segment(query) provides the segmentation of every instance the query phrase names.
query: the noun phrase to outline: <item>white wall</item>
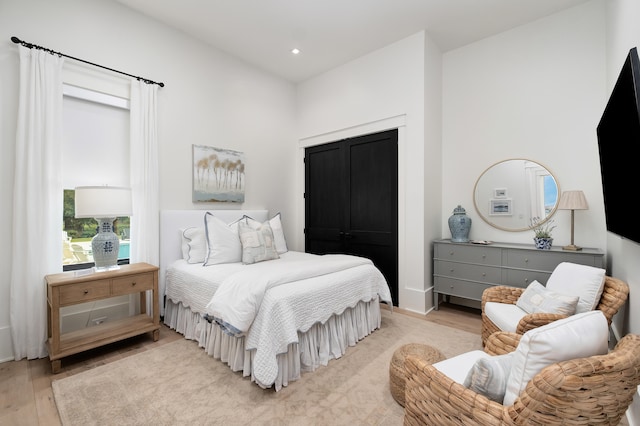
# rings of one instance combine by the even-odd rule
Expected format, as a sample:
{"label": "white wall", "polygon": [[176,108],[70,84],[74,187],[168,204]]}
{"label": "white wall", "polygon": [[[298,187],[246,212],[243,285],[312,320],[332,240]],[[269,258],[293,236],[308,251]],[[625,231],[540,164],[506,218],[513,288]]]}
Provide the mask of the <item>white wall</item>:
{"label": "white wall", "polygon": [[[602,99],[601,106],[603,110],[626,56],[631,48],[640,46],[640,3],[636,0],[609,0],[607,4],[607,32],[606,36],[607,44],[607,74],[606,97]],[[640,334],[640,281],[640,245],[624,240],[608,232],[607,237],[607,251],[612,275],[626,281],[630,287],[629,301],[621,319],[620,315],[614,319],[624,334],[629,333]],[[630,425],[640,425],[640,391],[636,395],[627,415]],[[629,181],[632,185],[638,179],[629,172]]]}
{"label": "white wall", "polygon": [[[296,162],[295,113],[295,90],[291,83],[263,72],[109,0],[1,0],[0,8],[0,197],[3,201],[0,210],[0,223],[4,224],[3,242],[0,246],[0,293],[0,361],[13,358],[9,331],[9,297],[10,281],[13,166],[19,66],[17,48],[10,40],[12,36],[93,62],[165,83],[158,93],[159,145],[161,208],[268,208],[273,214],[281,210],[286,235],[294,237],[303,231],[296,226],[293,188],[290,183],[295,177],[293,167],[281,167]],[[246,158],[246,191],[244,205],[228,205],[220,203],[196,204],[191,203],[191,144],[205,145],[243,151]],[[292,243],[293,249],[303,249]]]}
{"label": "white wall", "polygon": [[[429,124],[436,128],[425,134],[425,109],[438,111],[440,103],[440,53],[423,31],[403,40],[369,54],[300,84],[297,93],[298,128],[300,139],[298,156],[302,159],[304,147],[399,126],[399,307],[424,313],[432,307],[430,287],[431,263],[428,243],[439,233],[436,227],[425,228],[425,224],[439,223],[439,199],[429,200],[427,213],[425,206],[425,195],[432,192],[425,189],[425,156],[430,157],[430,162],[439,164],[439,121],[430,120]],[[429,180],[439,196],[440,175],[430,175]],[[299,217],[304,216],[304,203],[298,203]],[[303,163],[298,161],[298,176],[303,176]],[[298,184],[298,192],[302,193],[303,187]],[[427,87],[430,98],[425,100]],[[302,183],[302,177],[296,181]]]}
{"label": "white wall", "polygon": [[[476,180],[491,164],[510,158],[527,158],[545,165],[557,178],[561,190],[579,189],[584,191],[591,209],[575,214],[575,240],[577,245],[605,249],[604,212],[599,173],[599,161],[595,128],[601,114],[604,92],[605,34],[604,7],[602,2],[594,1],[568,10],[446,53],[443,60],[443,220],[449,217],[456,205],[461,204],[472,219],[470,238],[475,239],[532,244],[533,232],[507,232],[490,227],[474,210],[473,191]],[[567,245],[570,241],[570,213],[559,210],[555,215],[554,245]],[[447,220],[441,222],[443,237],[450,237]]]}

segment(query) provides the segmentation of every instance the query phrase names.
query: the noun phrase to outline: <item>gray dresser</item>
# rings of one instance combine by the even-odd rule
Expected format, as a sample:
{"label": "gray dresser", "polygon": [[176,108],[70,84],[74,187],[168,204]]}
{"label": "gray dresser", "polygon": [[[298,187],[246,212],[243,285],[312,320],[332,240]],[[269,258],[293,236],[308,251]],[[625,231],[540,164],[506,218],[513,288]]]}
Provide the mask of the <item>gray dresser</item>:
{"label": "gray dresser", "polygon": [[535,279],[544,285],[555,267],[562,262],[569,262],[604,268],[604,253],[598,249],[585,248],[580,251],[566,251],[559,247],[554,247],[550,250],[540,250],[535,248],[533,244],[495,243],[484,245],[469,243],[453,243],[449,239],[434,241],[434,307],[438,310],[439,294],[480,301],[485,288],[497,285],[507,285],[525,288]]}

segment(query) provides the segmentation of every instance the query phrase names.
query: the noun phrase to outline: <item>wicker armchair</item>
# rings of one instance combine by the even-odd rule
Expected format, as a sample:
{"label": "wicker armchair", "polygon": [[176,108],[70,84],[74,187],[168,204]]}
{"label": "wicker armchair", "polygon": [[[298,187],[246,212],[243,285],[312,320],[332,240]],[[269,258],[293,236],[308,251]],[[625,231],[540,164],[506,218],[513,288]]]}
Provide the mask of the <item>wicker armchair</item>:
{"label": "wicker armchair", "polygon": [[[497,331],[501,331],[484,313],[484,307],[487,302],[494,302],[510,304],[516,304],[518,299],[525,289],[516,287],[504,286],[494,286],[484,290],[481,303],[482,317],[482,341],[484,345],[488,337],[493,333]],[[597,309],[602,311],[610,325],[613,317],[625,303],[628,297],[629,291],[628,285],[623,281],[619,279],[607,276],[605,279],[605,284]],[[522,318],[517,326],[516,333],[523,334],[527,331],[532,329],[566,317],[566,315],[541,313],[527,314]]]}
{"label": "wicker armchair", "polygon": [[[640,382],[640,336],[628,334],[608,354],[559,362],[546,367],[533,378],[511,406],[504,406],[470,390],[452,380],[427,362],[415,356],[408,356],[405,362],[407,372],[404,425],[587,425],[617,425],[629,406]],[[514,333],[501,332],[490,335],[484,350],[496,355],[513,351],[521,336]]]}

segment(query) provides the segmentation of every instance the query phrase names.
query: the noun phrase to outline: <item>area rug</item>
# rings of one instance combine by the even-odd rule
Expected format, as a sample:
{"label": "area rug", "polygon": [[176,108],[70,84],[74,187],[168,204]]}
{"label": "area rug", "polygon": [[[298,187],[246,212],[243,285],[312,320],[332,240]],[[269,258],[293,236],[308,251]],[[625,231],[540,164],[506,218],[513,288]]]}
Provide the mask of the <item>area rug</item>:
{"label": "area rug", "polygon": [[182,339],[72,376],[56,380],[52,384],[55,400],[63,425],[316,425],[403,425],[403,409],[392,397],[389,388],[389,364],[394,351],[404,343],[422,343],[437,347],[446,357],[481,348],[481,336],[383,309],[382,327],[349,349],[344,356],[313,372],[302,374],[301,378],[278,392],[261,388],[240,373],[232,372],[227,365],[210,357],[192,341]]}

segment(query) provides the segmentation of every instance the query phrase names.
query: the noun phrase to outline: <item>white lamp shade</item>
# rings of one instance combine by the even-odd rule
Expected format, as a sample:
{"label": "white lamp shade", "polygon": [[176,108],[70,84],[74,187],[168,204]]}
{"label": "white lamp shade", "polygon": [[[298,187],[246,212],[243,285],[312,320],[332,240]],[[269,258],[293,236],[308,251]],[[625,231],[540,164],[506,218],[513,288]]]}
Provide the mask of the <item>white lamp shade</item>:
{"label": "white lamp shade", "polygon": [[588,204],[585,196],[583,191],[577,190],[573,190],[571,191],[564,191],[561,196],[558,206],[558,209],[563,210],[588,210]]}
{"label": "white lamp shade", "polygon": [[114,218],[132,215],[132,204],[131,189],[122,187],[98,186],[84,186],[75,188],[75,218]]}

